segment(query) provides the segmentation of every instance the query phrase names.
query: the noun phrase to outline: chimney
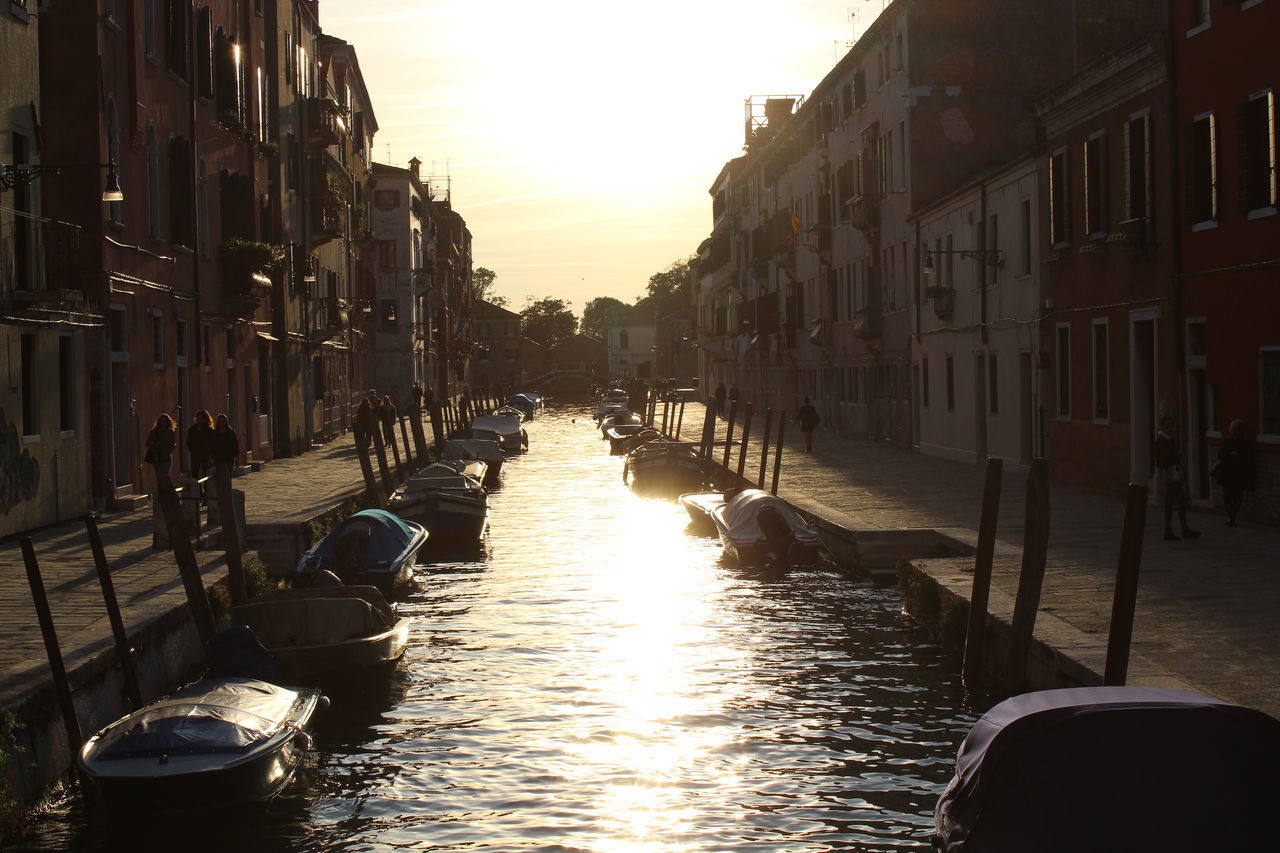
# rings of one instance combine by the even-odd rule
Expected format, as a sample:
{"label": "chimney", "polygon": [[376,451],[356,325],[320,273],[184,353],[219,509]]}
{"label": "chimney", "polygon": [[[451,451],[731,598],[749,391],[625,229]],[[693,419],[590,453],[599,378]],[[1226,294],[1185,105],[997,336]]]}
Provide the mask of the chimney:
{"label": "chimney", "polygon": [[420,179],[420,169],[421,161],[415,157],[410,160],[408,165],[411,174],[414,179]]}

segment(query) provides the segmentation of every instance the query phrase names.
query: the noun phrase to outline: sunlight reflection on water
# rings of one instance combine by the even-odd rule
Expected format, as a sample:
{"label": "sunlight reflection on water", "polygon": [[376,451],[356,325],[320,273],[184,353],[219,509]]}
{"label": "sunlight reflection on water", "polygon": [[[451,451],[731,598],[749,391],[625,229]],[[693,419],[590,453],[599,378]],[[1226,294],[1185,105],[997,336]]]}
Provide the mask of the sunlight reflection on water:
{"label": "sunlight reflection on water", "polygon": [[[410,651],[386,691],[331,712],[317,731],[319,751],[307,773],[258,821],[203,831],[188,849],[306,850],[575,851],[638,853],[924,849],[934,800],[950,776],[956,747],[974,719],[938,650],[901,619],[895,595],[813,568],[775,580],[721,563],[717,541],[686,535],[684,510],[671,501],[635,497],[621,483],[621,458],[609,457],[586,409],[553,410],[529,424],[531,453],[508,462],[504,487],[492,496],[492,529],[484,555],[420,567],[422,588],[401,606],[416,618]],[[73,805],[42,824],[31,849],[107,850],[119,831],[91,832]],[[126,837],[136,850],[171,843],[174,836],[135,830]]]}

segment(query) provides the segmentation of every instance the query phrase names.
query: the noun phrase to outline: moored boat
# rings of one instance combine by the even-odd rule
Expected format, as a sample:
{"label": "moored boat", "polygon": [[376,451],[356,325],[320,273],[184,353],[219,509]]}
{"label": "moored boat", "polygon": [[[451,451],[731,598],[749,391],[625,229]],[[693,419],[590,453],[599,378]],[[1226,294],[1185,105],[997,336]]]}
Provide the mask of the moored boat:
{"label": "moored boat", "polygon": [[677,494],[700,487],[705,480],[706,470],[704,461],[688,443],[660,439],[654,439],[634,449],[628,454],[624,472],[624,482],[630,482],[636,491]]}
{"label": "moored boat", "polygon": [[493,415],[475,417],[471,423],[470,438],[495,441],[505,454],[513,454],[522,452],[528,448],[528,436],[519,420],[509,417]]}
{"label": "moored boat", "polygon": [[533,418],[537,411],[544,407],[544,399],[541,395],[531,392],[519,392],[512,395],[507,401],[506,405],[514,407],[525,413],[525,418],[529,419]]}
{"label": "moored boat", "polygon": [[508,405],[504,405],[495,409],[491,414],[494,416],[508,417],[520,422],[528,419],[528,415],[522,410],[516,407]]}
{"label": "moored boat", "polygon": [[487,464],[481,483],[485,489],[491,491],[501,485],[501,472],[505,457],[500,446],[496,441],[473,438],[469,439],[451,439],[446,441],[441,455],[443,460],[478,460]]}
{"label": "moored boat", "polygon": [[1258,822],[1280,800],[1280,721],[1267,714],[1187,691],[1141,686],[1112,686],[1046,690],[1015,696],[995,705],[975,723],[959,748],[953,779],[936,803],[933,848],[950,853],[1077,853],[1084,850],[1190,853],[1213,850],[1277,849],[1274,842],[1261,843]]}
{"label": "moored boat", "polygon": [[77,763],[109,808],[114,812],[195,811],[266,803],[277,794],[289,781],[311,743],[307,730],[317,709],[326,703],[318,690],[285,688],[253,678],[212,678],[191,685],[122,718],[89,737],[77,756]]}
{"label": "moored boat", "polygon": [[418,550],[427,540],[427,530],[416,522],[404,520],[385,510],[371,509],[357,512],[339,525],[304,554],[295,568],[295,572],[330,571],[346,584],[375,586],[385,595],[390,595],[412,580],[412,567]]}
{"label": "moored boat", "polygon": [[374,586],[300,586],[270,591],[248,603],[233,607],[230,612],[231,623],[247,626],[277,662],[279,670],[278,682],[286,684],[314,683],[350,673],[375,670],[400,658],[407,644],[410,619],[399,615]]}
{"label": "moored boat", "polygon": [[612,425],[604,430],[604,437],[609,441],[611,454],[618,455],[625,453],[626,441],[646,428],[643,424],[638,422],[617,425]]}
{"label": "moored boat", "polygon": [[388,503],[388,509],[400,516],[422,525],[428,532],[432,541],[478,541],[483,537],[488,521],[488,498],[482,485],[484,462],[452,460],[435,463],[419,471],[394,493]]}
{"label": "moored boat", "polygon": [[696,512],[704,512],[709,515],[720,538],[726,556],[744,565],[786,565],[812,563],[818,557],[821,543],[815,529],[785,501],[761,489],[740,489],[721,494],[681,496],[681,502],[692,518]]}

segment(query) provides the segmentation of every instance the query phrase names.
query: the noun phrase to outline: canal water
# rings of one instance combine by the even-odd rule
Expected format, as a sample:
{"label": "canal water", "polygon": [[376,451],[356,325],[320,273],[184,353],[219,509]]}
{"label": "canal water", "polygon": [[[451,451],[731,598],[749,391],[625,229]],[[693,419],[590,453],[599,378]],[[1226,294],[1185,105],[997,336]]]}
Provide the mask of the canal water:
{"label": "canal water", "polygon": [[927,849],[933,803],[951,775],[956,747],[975,717],[943,652],[902,615],[896,594],[818,567],[772,576],[722,563],[718,541],[688,535],[684,511],[674,501],[635,496],[622,484],[622,458],[610,456],[587,407],[562,407],[529,422],[530,453],[508,461],[503,488],[493,494],[491,532],[482,553],[442,556],[419,567],[420,589],[401,604],[415,619],[411,647],[393,677],[330,709],[316,731],[316,752],[301,775],[264,815],[252,819],[167,821],[119,828],[69,799],[36,825],[23,850],[396,851],[575,851],[639,853]]}

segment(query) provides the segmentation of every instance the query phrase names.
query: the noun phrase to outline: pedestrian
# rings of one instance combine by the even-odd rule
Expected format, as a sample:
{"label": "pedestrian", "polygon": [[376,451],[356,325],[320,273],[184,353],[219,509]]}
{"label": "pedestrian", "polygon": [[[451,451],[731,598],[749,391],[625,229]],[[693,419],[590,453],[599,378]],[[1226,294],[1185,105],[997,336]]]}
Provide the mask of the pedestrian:
{"label": "pedestrian", "polygon": [[201,478],[212,465],[211,444],[214,431],[213,419],[208,411],[202,409],[195,414],[192,426],[187,430],[186,441],[191,463],[191,475],[197,479]]}
{"label": "pedestrian", "polygon": [[377,427],[377,417],[369,399],[365,398],[360,401],[355,418],[355,439],[358,447],[367,447],[372,438]]}
{"label": "pedestrian", "polygon": [[211,456],[215,468],[225,468],[229,470],[234,470],[240,453],[240,446],[238,437],[235,431],[231,426],[226,414],[219,414],[216,419],[213,435],[211,441]]}
{"label": "pedestrian", "polygon": [[1172,521],[1173,511],[1177,510],[1183,538],[1194,539],[1200,537],[1200,532],[1190,528],[1187,521],[1188,500],[1184,489],[1185,471],[1176,437],[1176,422],[1170,415],[1161,419],[1154,446],[1154,459],[1156,467],[1164,483],[1164,512],[1165,526],[1164,539],[1174,541],[1180,539],[1173,531]]}
{"label": "pedestrian", "polygon": [[382,427],[384,443],[389,446],[394,442],[394,428],[397,413],[396,408],[389,395],[384,395],[379,403],[377,413]]}
{"label": "pedestrian", "polygon": [[804,436],[806,452],[812,452],[813,432],[819,424],[821,419],[816,409],[812,406],[809,398],[805,396],[803,406],[798,410],[797,415],[801,431]]}
{"label": "pedestrian", "polygon": [[730,404],[738,402],[739,398],[739,390],[736,385],[729,389],[728,394]]}
{"label": "pedestrian", "polygon": [[162,485],[172,487],[171,474],[173,456],[177,442],[176,425],[172,417],[166,413],[158,416],[145,441],[146,451],[144,460],[154,466],[158,486]]}
{"label": "pedestrian", "polygon": [[717,416],[723,418],[725,409],[726,392],[726,387],[722,381],[716,387],[714,393],[714,398]]}
{"label": "pedestrian", "polygon": [[1230,422],[1227,435],[1219,449],[1217,461],[1210,471],[1223,489],[1223,502],[1228,517],[1227,526],[1235,526],[1238,513],[1243,501],[1243,493],[1254,489],[1256,485],[1256,461],[1253,443],[1246,433],[1243,421],[1238,419]]}

